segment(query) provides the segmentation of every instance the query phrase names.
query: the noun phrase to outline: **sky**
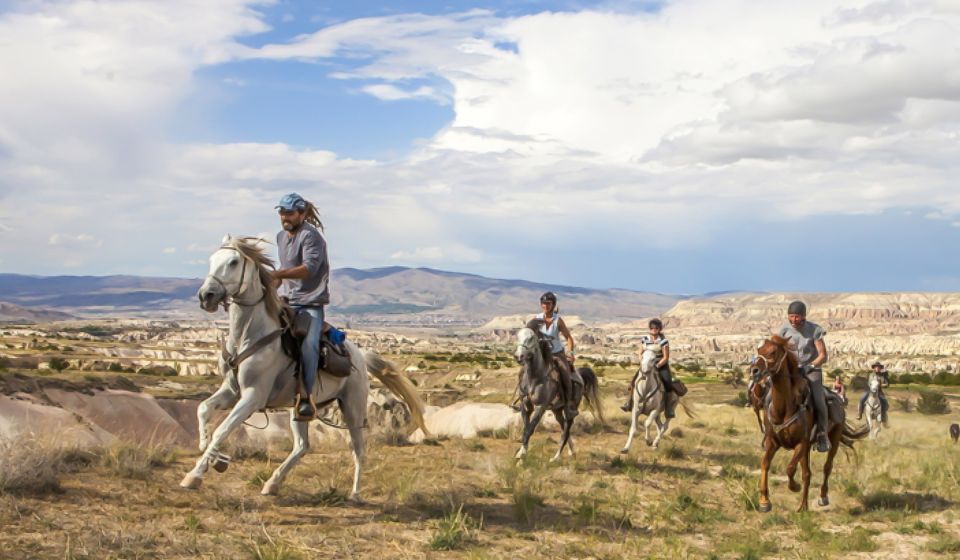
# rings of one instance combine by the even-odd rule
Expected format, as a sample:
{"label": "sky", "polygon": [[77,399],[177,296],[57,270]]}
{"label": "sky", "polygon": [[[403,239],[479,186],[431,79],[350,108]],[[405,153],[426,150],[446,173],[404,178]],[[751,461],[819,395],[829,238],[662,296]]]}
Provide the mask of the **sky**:
{"label": "sky", "polygon": [[960,4],[954,0],[795,0],[557,1],[180,1],[0,1],[0,271],[44,275],[134,275],[202,277],[223,235],[275,235],[280,225],[273,205],[294,190],[320,208],[333,267],[417,266],[566,285],[693,294],[730,290],[793,291],[960,291]]}

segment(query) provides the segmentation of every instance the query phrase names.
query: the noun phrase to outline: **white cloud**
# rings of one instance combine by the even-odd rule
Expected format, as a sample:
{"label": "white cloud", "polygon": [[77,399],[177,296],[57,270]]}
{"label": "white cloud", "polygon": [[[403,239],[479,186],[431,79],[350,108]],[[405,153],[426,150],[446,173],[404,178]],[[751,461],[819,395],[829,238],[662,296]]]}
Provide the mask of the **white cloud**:
{"label": "white cloud", "polygon": [[162,253],[165,254],[173,254],[177,251],[175,247],[168,247],[162,249]]}
{"label": "white cloud", "polygon": [[[242,234],[279,228],[272,208],[280,195],[295,189],[317,202],[327,228],[333,266],[375,266],[385,261],[489,264],[507,270],[530,252],[638,246],[685,247],[710,244],[715,230],[747,219],[775,223],[814,215],[936,210],[945,221],[960,218],[956,148],[960,133],[960,12],[944,2],[677,0],[656,13],[580,11],[501,18],[484,11],[439,16],[407,15],[360,19],[334,24],[285,42],[251,49],[235,39],[267,28],[250,4],[237,0],[191,5],[170,2],[29,4],[29,11],[0,15],[0,65],[19,78],[0,90],[0,198],[4,207],[24,210],[4,220],[2,250],[13,261],[67,246],[111,242],[111,251],[90,251],[83,264],[102,270],[141,258],[144,241],[199,254],[210,254],[224,233]],[[349,159],[327,150],[297,148],[284,143],[182,144],[167,139],[164,129],[179,104],[198,84],[193,77],[199,68],[238,59],[317,61],[350,56],[350,70],[337,74],[350,88],[386,100],[420,99],[452,104],[455,119],[405,159],[386,162]],[[33,240],[33,217],[40,211],[60,231],[88,234],[58,234],[56,241]]]}
{"label": "white cloud", "polygon": [[483,257],[482,252],[467,246],[459,245],[453,245],[444,247],[435,246],[423,247],[418,247],[411,251],[398,251],[389,256],[391,259],[413,264],[434,262],[455,263],[471,263],[480,261]]}
{"label": "white cloud", "polygon": [[55,233],[48,238],[48,245],[55,246],[60,246],[69,248],[76,247],[102,247],[103,241],[88,234],[78,234],[74,235]]}

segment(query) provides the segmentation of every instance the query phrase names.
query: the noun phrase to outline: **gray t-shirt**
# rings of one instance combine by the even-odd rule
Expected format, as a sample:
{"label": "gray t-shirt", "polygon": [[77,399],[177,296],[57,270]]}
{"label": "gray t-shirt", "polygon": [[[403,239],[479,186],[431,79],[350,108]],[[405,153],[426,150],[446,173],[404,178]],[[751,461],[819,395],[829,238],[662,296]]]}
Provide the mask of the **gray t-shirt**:
{"label": "gray t-shirt", "polygon": [[799,361],[801,366],[807,365],[814,361],[818,356],[818,352],[816,348],[815,342],[822,339],[826,333],[823,328],[816,324],[806,320],[799,330],[794,328],[790,323],[786,323],[780,327],[778,334],[780,337],[788,339],[795,345]]}
{"label": "gray t-shirt", "polygon": [[310,273],[306,279],[283,279],[278,295],[288,298],[291,305],[320,306],[330,303],[328,286],[330,270],[325,239],[315,226],[305,222],[292,238],[285,230],[277,234],[277,244],[281,268],[292,268],[304,264]]}

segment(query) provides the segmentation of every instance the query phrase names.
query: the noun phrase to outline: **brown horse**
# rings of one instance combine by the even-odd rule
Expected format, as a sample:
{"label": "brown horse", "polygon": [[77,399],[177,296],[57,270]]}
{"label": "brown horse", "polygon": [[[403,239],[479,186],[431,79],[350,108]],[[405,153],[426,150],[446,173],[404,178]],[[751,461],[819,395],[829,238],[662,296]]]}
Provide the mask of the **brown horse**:
{"label": "brown horse", "polygon": [[[763,342],[757,351],[757,357],[751,372],[755,379],[769,377],[770,388],[763,397],[764,453],[761,464],[759,511],[766,512],[772,510],[768,490],[768,474],[771,461],[780,448],[794,449],[794,454],[786,470],[790,490],[794,492],[803,491],[799,511],[807,511],[811,471],[809,461],[811,443],[816,425],[812,403],[809,399],[808,381],[800,371],[796,356],[788,347],[789,341],[777,335]],[[819,506],[829,505],[828,482],[837,450],[841,444],[852,449],[854,441],[864,438],[869,432],[865,427],[857,431],[846,423],[844,410],[838,399],[828,399],[828,435],[831,445],[823,469],[824,478],[821,488]],[[802,488],[794,479],[798,464],[802,467]]]}

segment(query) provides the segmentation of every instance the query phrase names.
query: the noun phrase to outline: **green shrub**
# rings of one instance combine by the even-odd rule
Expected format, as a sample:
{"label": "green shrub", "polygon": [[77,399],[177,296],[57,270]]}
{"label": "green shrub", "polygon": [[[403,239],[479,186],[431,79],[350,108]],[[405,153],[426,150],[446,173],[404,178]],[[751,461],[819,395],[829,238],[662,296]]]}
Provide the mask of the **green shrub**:
{"label": "green shrub", "polygon": [[55,357],[50,360],[49,365],[50,369],[60,372],[68,368],[70,364],[64,359],[59,357]]}
{"label": "green shrub", "polygon": [[950,412],[950,408],[949,403],[943,393],[935,391],[921,391],[917,404],[917,409],[920,413],[927,414],[946,414]]}

